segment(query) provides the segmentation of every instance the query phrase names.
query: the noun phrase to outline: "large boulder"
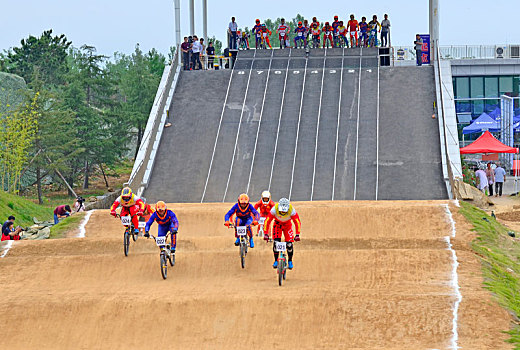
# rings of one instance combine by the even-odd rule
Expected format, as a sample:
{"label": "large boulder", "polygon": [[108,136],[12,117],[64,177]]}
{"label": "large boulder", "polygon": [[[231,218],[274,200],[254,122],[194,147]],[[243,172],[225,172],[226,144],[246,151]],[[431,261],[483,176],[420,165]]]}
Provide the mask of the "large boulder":
{"label": "large boulder", "polygon": [[48,227],[46,227],[38,231],[37,235],[36,233],[36,238],[33,238],[37,240],[45,239],[49,238],[50,234],[50,228]]}
{"label": "large boulder", "polygon": [[454,187],[453,189],[454,197],[458,199],[470,202],[474,205],[481,208],[487,208],[495,204],[490,200],[490,198],[480,191],[475,187],[468,184],[464,182],[460,179],[454,179]]}

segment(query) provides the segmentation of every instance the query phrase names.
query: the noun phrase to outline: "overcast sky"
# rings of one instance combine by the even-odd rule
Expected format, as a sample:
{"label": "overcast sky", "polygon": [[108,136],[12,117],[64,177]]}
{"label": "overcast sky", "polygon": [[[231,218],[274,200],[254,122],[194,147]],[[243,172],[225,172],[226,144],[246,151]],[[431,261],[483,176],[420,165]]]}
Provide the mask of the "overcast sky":
{"label": "overcast sky", "polygon": [[[31,35],[39,36],[44,30],[53,28],[55,34],[66,34],[76,47],[86,44],[95,46],[99,53],[110,55],[115,52],[131,53],[138,42],[145,52],[154,47],[164,54],[175,41],[173,0],[148,0],[144,1],[130,0],[1,0],[2,16],[2,33],[0,37],[0,51],[19,45],[21,39]],[[317,15],[319,21],[331,20],[336,14],[345,20],[351,12],[358,18],[365,16],[369,18],[376,13],[380,19],[387,12],[392,25],[392,45],[410,45],[414,39],[415,33],[428,33],[428,0],[358,1],[329,1],[330,5],[325,6],[319,2],[307,0],[291,1],[268,0],[258,1],[230,0],[224,1],[208,0],[208,34],[223,40],[231,15],[236,16],[239,26],[252,26],[256,17],[262,19],[282,17],[291,18],[300,13],[307,18]],[[441,45],[480,44],[520,44],[520,35],[510,14],[520,14],[520,0],[440,0]],[[189,15],[188,0],[181,0],[182,33],[187,34],[189,27]],[[202,36],[201,0],[196,0],[196,34]]]}

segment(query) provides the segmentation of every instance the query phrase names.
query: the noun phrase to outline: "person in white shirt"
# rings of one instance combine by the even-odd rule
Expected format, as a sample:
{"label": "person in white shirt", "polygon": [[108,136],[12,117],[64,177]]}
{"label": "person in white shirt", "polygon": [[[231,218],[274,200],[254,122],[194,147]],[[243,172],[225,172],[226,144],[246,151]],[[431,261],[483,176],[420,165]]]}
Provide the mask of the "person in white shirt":
{"label": "person in white shirt", "polygon": [[503,184],[506,180],[506,171],[502,168],[500,164],[495,168],[495,196],[502,196],[502,190]]}
{"label": "person in white shirt", "polygon": [[390,22],[386,13],[383,20],[381,23],[381,45],[382,47],[389,46],[388,39],[390,28]]}
{"label": "person in white shirt", "polygon": [[200,54],[203,50],[203,46],[198,40],[197,36],[193,36],[194,41],[192,47],[192,52],[193,68],[195,71],[197,63],[199,67],[200,68],[197,69],[202,70],[202,65],[200,59]]}
{"label": "person in white shirt", "polygon": [[478,180],[477,187],[481,192],[485,193],[486,190],[488,186],[488,182],[487,178],[486,173],[484,170],[480,169],[475,171],[475,176],[476,176]]}
{"label": "person in white shirt", "polygon": [[236,22],[235,21],[235,17],[232,17],[228,27],[229,39],[229,49],[233,50],[237,49],[237,36],[238,26]]}

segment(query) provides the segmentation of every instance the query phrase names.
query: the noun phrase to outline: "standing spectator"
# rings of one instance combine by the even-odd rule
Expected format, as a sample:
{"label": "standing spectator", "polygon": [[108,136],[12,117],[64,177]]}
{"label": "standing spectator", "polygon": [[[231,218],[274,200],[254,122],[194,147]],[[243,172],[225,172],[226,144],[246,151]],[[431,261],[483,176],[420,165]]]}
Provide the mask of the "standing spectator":
{"label": "standing spectator", "polygon": [[228,27],[228,32],[230,37],[229,42],[229,46],[230,50],[236,50],[237,48],[237,36],[238,26],[236,22],[235,21],[235,17],[232,17]]}
{"label": "standing spectator", "polygon": [[3,223],[2,228],[2,232],[4,232],[5,228],[9,226],[11,224],[9,223],[14,223],[15,221],[15,217],[11,215],[11,216],[8,217],[8,220]]}
{"label": "standing spectator", "polygon": [[22,231],[21,227],[17,226],[19,227],[14,228],[14,222],[12,221],[6,221],[7,225],[2,230],[2,234],[1,241],[10,240],[20,240],[20,232]]}
{"label": "standing spectator", "polygon": [[200,59],[200,53],[202,52],[203,48],[203,47],[197,36],[193,36],[192,55],[193,69],[195,70],[198,63],[199,68],[197,69],[201,70],[202,69],[202,65]]}
{"label": "standing spectator", "polygon": [[58,224],[60,218],[64,218],[70,216],[71,212],[71,209],[69,205],[62,205],[57,207],[56,207],[54,211],[54,224]]}
{"label": "standing spectator", "polygon": [[506,179],[506,173],[504,169],[502,168],[500,164],[498,164],[497,168],[494,170],[495,174],[495,196],[502,196],[503,183],[505,183]]}
{"label": "standing spectator", "polygon": [[214,67],[215,48],[213,47],[213,43],[210,41],[206,50],[207,57],[208,63],[208,70],[209,68],[213,69]]}
{"label": "standing spectator", "polygon": [[381,23],[381,46],[383,47],[388,46],[389,48],[389,38],[388,40],[390,28],[391,25],[389,20],[388,19],[388,15],[386,14],[385,13],[383,21]]}
{"label": "standing spectator", "polygon": [[[204,55],[205,57],[205,52],[206,46],[204,44],[204,40],[205,39],[201,38],[199,40],[201,47],[200,56],[203,58],[200,60],[204,61],[205,60]],[[206,69],[208,68],[203,68]]]}
{"label": "standing spectator", "polygon": [[188,37],[184,37],[184,41],[181,45],[181,50],[183,53],[183,66],[184,70],[189,70],[190,66],[190,62],[189,53],[191,46],[188,41]]}
{"label": "standing spectator", "polygon": [[493,185],[495,182],[495,173],[491,166],[493,164],[489,163],[487,165],[486,171],[486,176],[488,181],[489,193],[490,196],[493,196]]}
{"label": "standing spectator", "polygon": [[486,193],[486,190],[488,186],[488,183],[486,173],[484,170],[480,169],[479,169],[475,171],[475,174],[477,178],[477,187],[481,192]]}
{"label": "standing spectator", "polygon": [[85,207],[84,204],[85,200],[83,197],[79,196],[78,196],[75,201],[73,207],[75,212],[81,212],[85,211]]}
{"label": "standing spectator", "polygon": [[423,41],[420,35],[418,34],[416,34],[416,39],[414,42],[416,54],[416,58],[417,66],[422,66],[422,51]]}

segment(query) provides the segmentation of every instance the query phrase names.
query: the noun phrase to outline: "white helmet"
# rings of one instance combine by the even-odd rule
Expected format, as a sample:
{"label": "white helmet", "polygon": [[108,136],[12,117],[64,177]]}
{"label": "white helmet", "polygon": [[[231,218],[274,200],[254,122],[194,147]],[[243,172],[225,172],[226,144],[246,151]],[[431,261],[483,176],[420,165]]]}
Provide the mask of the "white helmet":
{"label": "white helmet", "polygon": [[[271,195],[269,191],[263,191],[261,195],[261,199],[264,204],[268,204],[271,199]],[[267,199],[267,200],[264,199],[268,198]]]}
{"label": "white helmet", "polygon": [[284,214],[288,212],[290,207],[290,201],[286,198],[282,198],[279,200],[278,207],[278,211],[282,214]]}

